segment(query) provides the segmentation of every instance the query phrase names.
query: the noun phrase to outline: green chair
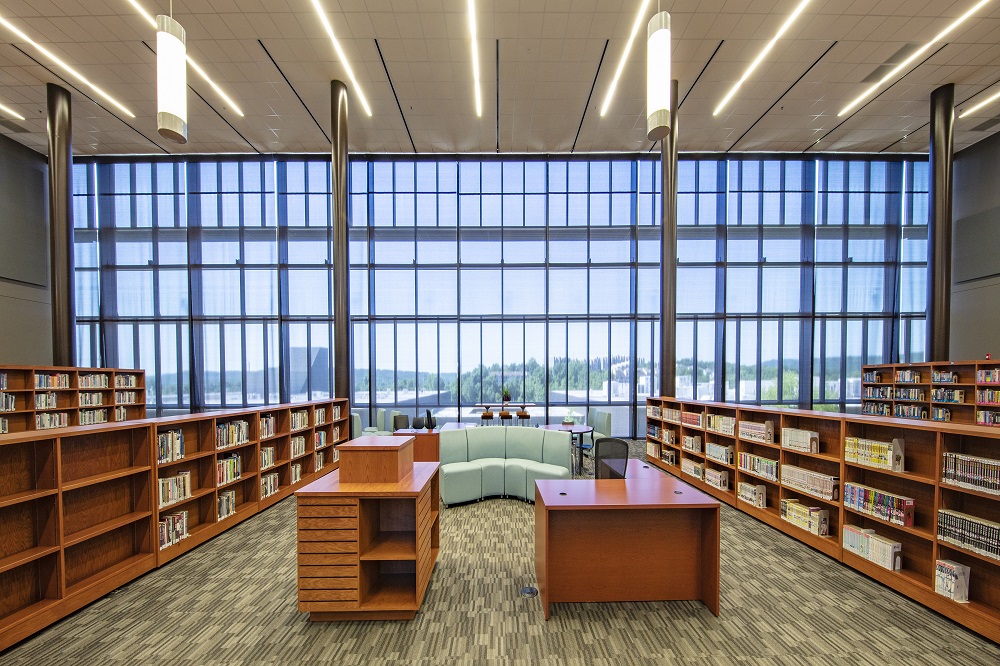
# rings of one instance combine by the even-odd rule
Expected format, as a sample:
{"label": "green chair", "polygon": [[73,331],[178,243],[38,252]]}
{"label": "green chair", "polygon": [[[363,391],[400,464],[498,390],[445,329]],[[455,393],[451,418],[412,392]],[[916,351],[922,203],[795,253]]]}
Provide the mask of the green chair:
{"label": "green chair", "polygon": [[351,412],[351,422],[349,437],[352,439],[360,437],[363,431],[361,417],[359,413]]}

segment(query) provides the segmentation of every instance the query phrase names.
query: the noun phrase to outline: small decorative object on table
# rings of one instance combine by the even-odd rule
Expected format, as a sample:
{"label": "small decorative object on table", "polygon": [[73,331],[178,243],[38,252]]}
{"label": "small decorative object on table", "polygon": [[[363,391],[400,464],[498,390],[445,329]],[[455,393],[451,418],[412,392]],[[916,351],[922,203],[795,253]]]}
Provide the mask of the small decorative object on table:
{"label": "small decorative object on table", "polygon": [[511,400],[511,394],[507,386],[503,385],[501,388],[501,399],[503,403],[509,403]]}
{"label": "small decorative object on table", "polygon": [[562,424],[565,425],[576,425],[576,415],[574,410],[570,409],[569,411],[563,419]]}

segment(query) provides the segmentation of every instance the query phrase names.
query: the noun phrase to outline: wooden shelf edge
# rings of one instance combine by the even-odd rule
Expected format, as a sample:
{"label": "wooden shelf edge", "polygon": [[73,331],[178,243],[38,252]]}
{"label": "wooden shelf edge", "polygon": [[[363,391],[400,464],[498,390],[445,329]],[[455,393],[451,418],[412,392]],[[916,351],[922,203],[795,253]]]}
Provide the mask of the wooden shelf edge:
{"label": "wooden shelf edge", "polygon": [[208,487],[206,488],[200,488],[192,492],[190,496],[180,499],[167,505],[159,506],[156,508],[158,513],[171,511],[183,505],[215,492],[215,487]]}
{"label": "wooden shelf edge", "polygon": [[211,523],[202,523],[189,530],[189,536],[178,543],[158,550],[157,555],[157,567],[162,566],[172,560],[188,552],[199,545],[210,540],[223,531],[220,527],[220,523],[215,522]]}
{"label": "wooden shelf edge", "polygon": [[0,509],[9,506],[42,498],[57,495],[58,489],[35,489],[37,490],[26,491],[5,496],[0,497]]}
{"label": "wooden shelf edge", "polygon": [[845,512],[854,515],[871,520],[888,527],[893,528],[926,540],[933,541],[937,538],[934,533],[910,526],[899,525],[870,514],[854,509],[846,505],[843,505]]}
{"label": "wooden shelf edge", "polygon": [[400,531],[398,532],[382,532],[365,553],[361,554],[359,560],[364,561],[409,560],[416,560],[417,556],[416,545],[416,531]]}
{"label": "wooden shelf edge", "polygon": [[151,517],[153,512],[147,511],[126,514],[64,536],[63,543],[63,548],[68,548],[79,544],[92,538],[119,528]]}
{"label": "wooden shelf edge", "polygon": [[157,468],[161,469],[176,465],[201,459],[215,455],[216,451],[212,450],[207,451],[196,451],[189,455],[187,454],[183,457],[179,459],[161,463],[157,461]]}
{"label": "wooden shelf edge", "polygon": [[52,554],[58,553],[60,549],[59,546],[37,546],[0,559],[0,573],[28,564],[36,560]]}
{"label": "wooden shelf edge", "polygon": [[85,477],[67,482],[63,482],[62,487],[62,491],[64,492],[116,479],[139,474],[151,471],[151,466],[136,466],[124,468],[96,475]]}
{"label": "wooden shelf edge", "polygon": [[217,485],[215,489],[220,490],[227,488],[240,482],[252,479],[258,476],[258,472],[253,471],[253,472],[243,472],[240,477]]}
{"label": "wooden shelf edge", "polygon": [[[109,591],[121,586],[126,582],[156,567],[156,558],[154,553],[139,553],[83,579],[66,588],[64,598],[68,598],[85,593],[91,588],[101,586],[101,582],[111,582],[115,577],[126,576],[125,580],[115,583],[109,587]],[[102,591],[96,598],[106,593]]]}

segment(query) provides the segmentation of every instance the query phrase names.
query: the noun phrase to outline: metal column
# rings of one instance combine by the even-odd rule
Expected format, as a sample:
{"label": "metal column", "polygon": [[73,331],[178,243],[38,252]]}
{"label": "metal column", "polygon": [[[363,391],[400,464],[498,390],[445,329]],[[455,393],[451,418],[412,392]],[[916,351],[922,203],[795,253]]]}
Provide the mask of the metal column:
{"label": "metal column", "polygon": [[49,83],[47,87],[47,124],[48,146],[50,230],[50,267],[53,353],[53,364],[59,366],[76,366],[75,330],[74,241],[72,206],[72,117],[70,92],[62,87]]}
{"label": "metal column", "polygon": [[676,286],[677,264],[677,165],[678,161],[677,142],[677,111],[678,81],[674,79],[671,83],[671,122],[668,135],[661,141],[661,278],[660,335],[660,395],[670,397],[676,396]]}
{"label": "metal column", "polygon": [[950,295],[952,283],[952,194],[953,170],[954,84],[947,84],[933,91],[930,98],[929,203],[930,218],[928,228],[927,269],[928,280],[927,293],[927,328],[925,361],[947,361],[950,356]]}
{"label": "metal column", "polygon": [[331,82],[331,111],[332,131],[331,172],[333,251],[333,303],[334,317],[333,340],[334,366],[334,394],[341,399],[350,397],[351,366],[349,304],[349,266],[347,200],[348,194],[348,102],[347,89],[343,81],[335,80]]}

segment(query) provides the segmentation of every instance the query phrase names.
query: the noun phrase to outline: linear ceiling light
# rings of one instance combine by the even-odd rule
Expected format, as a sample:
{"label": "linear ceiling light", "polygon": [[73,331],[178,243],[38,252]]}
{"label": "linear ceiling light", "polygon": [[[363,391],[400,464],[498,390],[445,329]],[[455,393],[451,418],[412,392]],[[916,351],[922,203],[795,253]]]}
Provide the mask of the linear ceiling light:
{"label": "linear ceiling light", "polygon": [[842,116],[848,113],[869,96],[888,81],[892,79],[905,68],[938,42],[943,41],[948,35],[977,11],[992,0],[982,0],[974,6],[923,46],[894,68],[880,80],[868,88],[857,98],[839,112],[837,116]]}
{"label": "linear ceiling light", "polygon": [[34,41],[19,29],[1,16],[0,19],[0,25],[3,25],[25,42],[30,44],[45,56],[88,87],[101,97],[116,107],[131,118],[135,118],[135,115],[126,107],[90,81],[83,75],[42,46]]}
{"label": "linear ceiling light", "polygon": [[[202,77],[233,111],[241,117],[245,116],[240,108],[191,57],[189,53],[186,56],[187,63]],[[154,29],[157,29],[157,20],[151,15],[135,0],[128,0],[131,5],[139,12]]]}
{"label": "linear ceiling light", "polygon": [[372,112],[361,88],[356,79],[352,69],[327,17],[325,12],[320,4],[319,0],[312,0],[312,3],[320,19],[334,46],[335,50],[351,81],[361,103],[368,116],[372,116]]}
{"label": "linear ceiling light", "polygon": [[740,79],[736,82],[713,112],[713,116],[717,116],[728,103],[740,88],[744,82],[748,79],[778,41],[791,26],[811,0],[802,0],[793,12],[789,16],[776,33],[745,71]]}
{"label": "linear ceiling light", "polygon": [[482,100],[480,79],[479,70],[480,72],[479,64],[475,0],[468,0],[468,6],[469,26],[471,42],[472,61],[475,95],[476,113],[478,117],[482,117]]}
{"label": "linear ceiling light", "polygon": [[643,0],[635,19],[629,38],[622,55],[600,111],[601,116],[605,115],[613,98],[615,90],[626,63],[633,44],[636,37],[642,24],[648,8],[650,0]]}
{"label": "linear ceiling light", "polygon": [[19,120],[24,121],[26,120],[26,118],[9,107],[0,103],[0,111],[1,111]]}
{"label": "linear ceiling light", "polygon": [[997,91],[996,93],[972,107],[964,111],[958,116],[960,119],[973,114],[983,108],[989,105],[1000,98],[1000,91]]}

